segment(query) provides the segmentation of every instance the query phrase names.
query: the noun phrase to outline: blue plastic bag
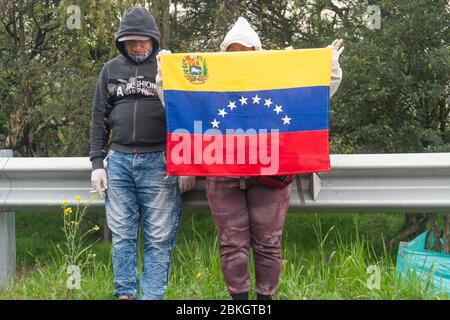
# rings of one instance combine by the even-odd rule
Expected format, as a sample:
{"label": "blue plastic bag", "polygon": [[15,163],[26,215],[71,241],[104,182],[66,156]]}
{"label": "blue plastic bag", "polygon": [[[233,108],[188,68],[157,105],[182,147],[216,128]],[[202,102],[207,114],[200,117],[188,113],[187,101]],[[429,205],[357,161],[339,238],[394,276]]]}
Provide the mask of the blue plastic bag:
{"label": "blue plastic bag", "polygon": [[397,259],[397,272],[399,272],[403,275],[413,274],[415,273],[420,279],[433,281],[436,292],[445,293],[450,297],[450,255],[429,250],[426,249],[426,244],[428,231],[426,231],[408,243],[400,243]]}

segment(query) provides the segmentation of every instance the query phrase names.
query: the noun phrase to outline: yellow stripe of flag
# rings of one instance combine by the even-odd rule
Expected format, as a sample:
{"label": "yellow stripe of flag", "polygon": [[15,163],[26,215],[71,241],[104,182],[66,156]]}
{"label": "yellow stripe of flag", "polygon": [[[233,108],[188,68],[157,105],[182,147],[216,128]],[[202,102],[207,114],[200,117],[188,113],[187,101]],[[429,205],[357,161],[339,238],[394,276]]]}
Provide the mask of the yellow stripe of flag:
{"label": "yellow stripe of flag", "polygon": [[171,54],[161,56],[161,64],[164,90],[203,91],[223,92],[238,91],[252,91],[291,88],[318,86],[329,86],[330,82],[332,62],[332,48],[327,48],[316,49],[255,51],[219,53]]}

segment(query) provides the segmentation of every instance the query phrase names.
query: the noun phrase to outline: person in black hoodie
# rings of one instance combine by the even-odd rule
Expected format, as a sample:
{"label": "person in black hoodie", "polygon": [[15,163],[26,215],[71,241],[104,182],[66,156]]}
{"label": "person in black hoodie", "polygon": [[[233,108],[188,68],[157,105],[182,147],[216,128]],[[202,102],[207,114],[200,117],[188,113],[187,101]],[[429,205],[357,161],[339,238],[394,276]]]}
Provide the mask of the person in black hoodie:
{"label": "person in black hoodie", "polygon": [[[93,106],[90,139],[90,159],[92,163],[92,186],[105,200],[107,222],[112,234],[112,256],[115,290],[113,294],[121,299],[135,299],[142,288],[140,299],[162,299],[167,287],[170,260],[173,249],[180,220],[181,206],[181,198],[180,193],[192,187],[194,182],[190,177],[166,176],[166,125],[165,112],[157,93],[155,79],[157,72],[156,56],[159,50],[160,34],[154,19],[148,11],[141,7],[134,7],[127,10],[122,19],[116,38],[116,45],[121,54],[104,65],[98,80]],[[138,257],[138,230],[141,223],[143,228],[144,242],[143,269],[140,282],[137,275]],[[108,154],[106,148],[112,131],[110,150]],[[106,171],[104,166],[106,160]]]}

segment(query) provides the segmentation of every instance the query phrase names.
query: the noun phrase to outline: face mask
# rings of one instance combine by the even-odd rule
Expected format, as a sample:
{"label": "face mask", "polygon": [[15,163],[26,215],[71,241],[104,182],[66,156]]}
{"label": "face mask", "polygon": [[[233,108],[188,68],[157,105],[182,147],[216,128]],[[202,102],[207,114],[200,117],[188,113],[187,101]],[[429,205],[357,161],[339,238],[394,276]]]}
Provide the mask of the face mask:
{"label": "face mask", "polygon": [[146,54],[137,56],[136,55],[132,55],[128,53],[131,59],[133,59],[135,62],[140,63],[142,62],[149,57],[152,52],[152,50],[149,50]]}

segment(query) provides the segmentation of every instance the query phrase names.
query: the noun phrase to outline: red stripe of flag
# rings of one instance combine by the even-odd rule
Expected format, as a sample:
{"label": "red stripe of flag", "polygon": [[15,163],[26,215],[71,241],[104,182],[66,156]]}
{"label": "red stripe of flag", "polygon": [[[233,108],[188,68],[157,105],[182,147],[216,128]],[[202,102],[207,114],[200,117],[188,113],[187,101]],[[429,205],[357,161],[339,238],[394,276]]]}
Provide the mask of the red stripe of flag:
{"label": "red stripe of flag", "polygon": [[[328,142],[329,136],[329,130],[313,130],[315,131],[287,132],[274,135],[273,133],[263,134],[246,135],[244,141],[242,135],[212,135],[167,133],[167,174],[174,175],[219,176],[242,176],[279,175],[318,172],[329,171],[330,167]],[[245,163],[237,163],[237,139],[244,142],[240,160]],[[279,141],[278,156],[276,148],[271,154],[272,141]],[[231,144],[232,141],[235,148],[227,147],[227,143]],[[213,151],[214,145],[218,147],[219,153]],[[219,142],[223,138],[221,149]],[[275,172],[269,173],[272,168]],[[230,151],[227,158],[227,150]]]}

